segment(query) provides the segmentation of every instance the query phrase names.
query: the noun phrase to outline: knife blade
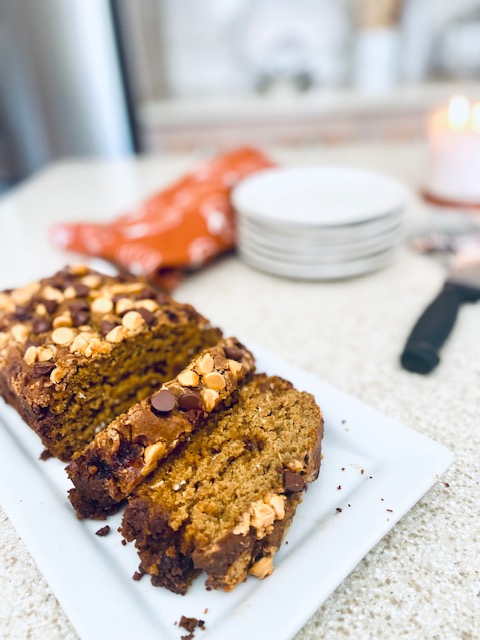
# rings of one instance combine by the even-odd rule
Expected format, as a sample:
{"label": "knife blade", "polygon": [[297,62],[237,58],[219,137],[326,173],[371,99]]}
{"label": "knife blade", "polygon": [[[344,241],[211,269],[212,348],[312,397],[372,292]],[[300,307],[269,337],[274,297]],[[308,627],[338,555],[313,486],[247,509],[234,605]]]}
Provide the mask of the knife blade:
{"label": "knife blade", "polygon": [[480,300],[480,247],[476,245],[467,247],[460,252],[452,265],[452,269],[441,290],[435,298],[426,308],[415,324],[407,340],[400,359],[402,367],[409,371],[422,374],[426,374],[432,371],[440,361],[439,351],[454,327],[460,307],[465,303],[473,303]]}

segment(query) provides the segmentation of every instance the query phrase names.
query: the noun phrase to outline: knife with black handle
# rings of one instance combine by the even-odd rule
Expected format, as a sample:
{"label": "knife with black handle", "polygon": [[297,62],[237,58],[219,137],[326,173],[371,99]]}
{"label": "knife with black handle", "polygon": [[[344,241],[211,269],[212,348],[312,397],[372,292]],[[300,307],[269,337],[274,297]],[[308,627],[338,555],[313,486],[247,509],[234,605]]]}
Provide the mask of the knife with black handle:
{"label": "knife with black handle", "polygon": [[460,307],[466,302],[472,303],[480,300],[480,257],[477,252],[475,259],[461,262],[452,272],[438,295],[425,310],[416,323],[409,336],[400,359],[402,367],[409,371],[422,374],[426,374],[432,371],[440,361],[439,352],[454,326]]}

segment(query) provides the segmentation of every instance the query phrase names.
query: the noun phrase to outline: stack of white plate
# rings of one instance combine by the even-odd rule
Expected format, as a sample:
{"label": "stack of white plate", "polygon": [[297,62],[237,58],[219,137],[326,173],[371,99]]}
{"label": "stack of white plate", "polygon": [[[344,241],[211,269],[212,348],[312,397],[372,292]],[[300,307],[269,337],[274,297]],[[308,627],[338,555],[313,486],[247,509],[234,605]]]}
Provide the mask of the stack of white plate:
{"label": "stack of white plate", "polygon": [[236,187],[232,195],[234,207],[237,213],[237,246],[240,257],[251,266],[274,275],[305,279],[332,279],[356,276],[379,268],[389,263],[402,236],[402,219],[407,193],[403,185],[391,178],[375,172],[350,168],[299,167],[269,169],[247,178]]}

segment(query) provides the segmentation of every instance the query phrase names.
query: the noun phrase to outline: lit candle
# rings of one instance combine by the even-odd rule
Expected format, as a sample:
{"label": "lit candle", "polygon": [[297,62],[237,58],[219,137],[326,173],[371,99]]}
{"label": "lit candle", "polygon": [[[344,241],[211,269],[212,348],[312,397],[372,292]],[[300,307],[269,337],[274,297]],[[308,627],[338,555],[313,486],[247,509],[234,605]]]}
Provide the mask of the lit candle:
{"label": "lit candle", "polygon": [[453,96],[447,109],[441,109],[431,114],[428,121],[428,131],[429,163],[426,187],[426,194],[434,199],[449,203],[462,205],[480,205],[480,103],[471,104],[468,99],[462,96]]}

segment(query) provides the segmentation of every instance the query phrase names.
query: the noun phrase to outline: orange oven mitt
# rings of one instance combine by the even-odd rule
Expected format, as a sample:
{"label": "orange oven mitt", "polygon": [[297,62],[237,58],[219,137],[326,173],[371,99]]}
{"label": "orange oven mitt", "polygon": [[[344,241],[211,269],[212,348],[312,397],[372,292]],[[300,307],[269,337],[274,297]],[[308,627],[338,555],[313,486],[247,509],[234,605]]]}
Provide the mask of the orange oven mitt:
{"label": "orange oven mitt", "polygon": [[171,291],[181,280],[185,271],[197,269],[216,256],[233,248],[235,243],[234,214],[230,199],[231,190],[243,178],[258,171],[275,165],[260,152],[252,148],[241,148],[212,159],[189,173],[169,187],[149,197],[134,210],[108,224],[75,223],[57,224],[51,228],[51,241],[62,248],[111,261],[121,270],[144,276],[167,291]]}

